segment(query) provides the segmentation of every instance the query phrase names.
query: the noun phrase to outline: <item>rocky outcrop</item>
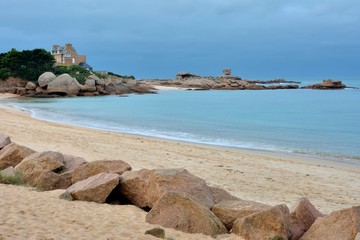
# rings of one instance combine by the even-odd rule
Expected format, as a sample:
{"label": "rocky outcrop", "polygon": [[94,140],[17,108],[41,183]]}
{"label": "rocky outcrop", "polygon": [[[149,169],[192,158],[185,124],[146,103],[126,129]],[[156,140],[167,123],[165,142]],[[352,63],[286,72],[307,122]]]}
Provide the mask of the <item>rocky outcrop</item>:
{"label": "rocky outcrop", "polygon": [[288,239],[292,237],[290,221],[290,215],[289,210],[286,205],[278,205],[267,210],[255,213],[235,221],[233,227],[232,232],[242,237],[247,240],[262,239]]}
{"label": "rocky outcrop", "polygon": [[127,163],[123,161],[119,160],[101,160],[83,164],[75,169],[72,174],[71,180],[73,184],[74,183],[81,181],[89,177],[96,175],[100,173],[116,173],[120,175],[127,171],[131,171],[131,166]]}
{"label": "rocky outcrop", "polygon": [[131,92],[130,88],[126,85],[122,83],[109,83],[105,85],[105,91],[106,91],[112,94],[126,94],[131,93]]}
{"label": "rocky outcrop", "polygon": [[44,73],[40,75],[38,79],[38,83],[41,88],[47,87],[49,83],[56,79],[56,75],[54,73],[50,72],[44,72]]}
{"label": "rocky outcrop", "polygon": [[97,90],[96,87],[96,83],[94,79],[86,79],[83,89],[83,91],[88,92],[95,92]]}
{"label": "rocky outcrop", "polygon": [[146,216],[146,220],[148,223],[155,224],[189,233],[201,233],[215,237],[217,235],[226,233],[227,231],[224,225],[220,221],[208,208],[203,205],[196,199],[184,193],[174,192],[168,192],[161,197],[155,204],[151,210]]}
{"label": "rocky outcrop", "polygon": [[77,80],[73,78],[68,74],[62,74],[48,84],[47,90],[48,94],[56,94],[61,95],[74,96],[78,95],[81,89],[81,87]]}
{"label": "rocky outcrop", "polygon": [[186,72],[180,72],[176,74],[176,79],[178,80],[182,80],[192,78],[200,78],[200,76],[192,73]]}
{"label": "rocky outcrop", "polygon": [[240,200],[230,201],[224,201],[214,205],[212,208],[212,212],[216,215],[227,228],[229,230],[231,230],[233,226],[234,221],[241,218],[245,217],[254,213],[266,210],[270,208],[271,208],[271,206],[251,201],[247,201],[238,199]]}
{"label": "rocky outcrop", "polygon": [[315,89],[327,90],[336,89],[342,89],[346,88],[346,84],[345,86],[342,82],[343,81],[335,80],[327,79],[329,80],[323,80],[323,82],[311,85],[309,85],[302,88]]}
{"label": "rocky outcrop", "polygon": [[360,206],[354,206],[354,207],[334,212],[325,217],[321,217],[317,218],[310,228],[299,240],[314,240],[312,239],[321,240],[339,240],[337,239],[346,240],[353,240],[360,231]]}
{"label": "rocky outcrop", "polygon": [[35,151],[24,146],[19,145],[15,143],[10,143],[1,150],[0,151],[0,170],[4,169],[11,166],[15,167],[18,164],[25,158],[30,155],[34,153],[35,153]]}
{"label": "rocky outcrop", "polygon": [[290,210],[290,219],[292,227],[292,234],[293,232],[292,240],[297,240],[308,230],[318,217],[323,217],[324,215],[315,208],[307,198],[302,198],[298,200],[298,201]]}
{"label": "rocky outcrop", "polygon": [[210,189],[209,188],[204,180],[193,175],[184,169],[163,169],[151,170],[143,169],[139,171],[126,172],[121,175],[120,184],[120,188],[121,194],[127,198],[135,205],[141,208],[152,208],[157,200],[158,201],[161,196],[169,192],[176,192],[185,193],[196,199],[209,208],[214,204]]}
{"label": "rocky outcrop", "polygon": [[100,173],[98,174],[78,182],[69,187],[67,190],[70,193],[74,200],[91,201],[91,202],[104,203],[110,194],[119,183],[119,175],[115,173]]}
{"label": "rocky outcrop", "polygon": [[211,89],[215,82],[211,80],[204,78],[192,78],[185,80],[181,85],[182,88],[190,88],[203,89],[208,90],[206,89]]}
{"label": "rocky outcrop", "polygon": [[11,143],[10,137],[6,135],[0,133],[0,150],[4,148],[6,146]]}

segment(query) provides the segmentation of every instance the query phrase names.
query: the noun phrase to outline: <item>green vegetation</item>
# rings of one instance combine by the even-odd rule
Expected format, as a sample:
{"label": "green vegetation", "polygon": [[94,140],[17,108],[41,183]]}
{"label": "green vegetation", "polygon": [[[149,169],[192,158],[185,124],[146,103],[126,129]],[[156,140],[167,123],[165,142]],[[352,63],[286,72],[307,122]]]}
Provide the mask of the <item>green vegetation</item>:
{"label": "green vegetation", "polygon": [[19,172],[15,172],[15,174],[10,176],[5,176],[0,173],[0,183],[4,184],[21,185],[26,185],[26,183],[22,181],[22,174]]}
{"label": "green vegetation", "polygon": [[31,81],[36,82],[39,76],[44,72],[52,70],[54,65],[55,61],[52,55],[47,51],[43,49],[39,49],[19,51],[13,49],[6,53],[0,53],[0,79],[6,80],[9,76],[18,77],[27,80]]}
{"label": "green vegetation", "polygon": [[53,73],[56,75],[60,75],[66,73],[73,77],[77,79],[77,80],[80,84],[84,84],[86,80],[92,73],[91,71],[87,70],[82,67],[78,65],[73,65],[69,66],[55,66],[53,70]]}
{"label": "green vegetation", "polygon": [[274,236],[276,237],[269,238],[269,240],[285,240],[283,237],[279,236]]}
{"label": "green vegetation", "polygon": [[120,75],[110,72],[108,72],[108,75],[117,76],[115,77],[130,79],[134,79],[136,78],[132,75],[130,76],[124,75]]}

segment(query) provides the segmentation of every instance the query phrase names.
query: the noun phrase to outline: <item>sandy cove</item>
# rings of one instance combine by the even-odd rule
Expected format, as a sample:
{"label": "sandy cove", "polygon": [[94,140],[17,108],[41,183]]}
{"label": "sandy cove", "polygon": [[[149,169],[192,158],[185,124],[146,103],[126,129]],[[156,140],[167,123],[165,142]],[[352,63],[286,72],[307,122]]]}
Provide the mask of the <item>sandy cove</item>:
{"label": "sandy cove", "polygon": [[[327,213],[360,204],[360,184],[358,180],[360,166],[343,164],[292,155],[216,147],[128,135],[37,120],[20,111],[0,105],[0,132],[10,136],[12,141],[40,152],[51,150],[82,157],[89,161],[105,159],[126,161],[136,170],[144,168],[185,168],[191,173],[206,180],[209,185],[223,188],[239,198],[274,205],[284,203],[290,206],[301,197],[307,197],[320,211]],[[115,206],[81,202],[68,202],[57,199],[60,191],[37,192],[30,188],[0,185],[0,239],[25,238],[33,236],[37,239],[52,238],[56,239],[69,238],[87,239],[91,236],[100,239],[153,239],[143,234],[153,226],[145,223],[145,213],[132,206]],[[190,235],[166,228],[167,237],[178,239],[211,239],[203,235]],[[229,234],[226,239],[239,238]],[[39,227],[46,223],[51,226]],[[35,231],[36,235],[28,234]],[[0,95],[2,98],[10,95]]]}

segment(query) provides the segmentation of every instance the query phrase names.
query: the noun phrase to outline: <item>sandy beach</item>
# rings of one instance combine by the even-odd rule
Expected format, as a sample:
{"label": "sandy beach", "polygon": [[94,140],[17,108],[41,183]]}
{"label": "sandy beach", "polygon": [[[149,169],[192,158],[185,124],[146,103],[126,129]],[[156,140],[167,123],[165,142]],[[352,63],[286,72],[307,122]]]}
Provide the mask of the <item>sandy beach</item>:
{"label": "sandy beach", "polygon": [[[26,113],[4,106],[0,104],[0,132],[10,136],[12,141],[40,152],[50,150],[82,157],[89,161],[108,159],[125,161],[131,165],[133,170],[161,168],[184,168],[193,174],[205,179],[209,185],[223,188],[239,198],[274,205],[285,203],[290,207],[301,197],[307,197],[323,214],[360,204],[360,184],[359,180],[360,166],[323,160],[309,157],[269,152],[224,148],[157,139],[65,125],[34,119]],[[117,206],[84,202],[68,202],[57,198],[64,191],[38,192],[30,188],[11,186],[0,184],[0,239],[79,239],[156,239],[143,234],[154,225],[145,224],[145,212],[132,206]],[[194,235],[186,234],[166,228],[166,236],[175,239],[212,239],[203,235]],[[228,235],[225,239],[240,239],[232,235]],[[1,98],[11,97],[7,94],[0,94]]]}

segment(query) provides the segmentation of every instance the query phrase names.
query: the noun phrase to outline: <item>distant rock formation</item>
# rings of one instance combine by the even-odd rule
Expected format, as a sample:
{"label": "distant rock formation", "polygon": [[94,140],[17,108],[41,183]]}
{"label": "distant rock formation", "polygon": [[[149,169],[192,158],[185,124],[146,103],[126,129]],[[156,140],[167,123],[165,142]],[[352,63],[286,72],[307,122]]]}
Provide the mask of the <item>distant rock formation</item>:
{"label": "distant rock formation", "polygon": [[342,83],[343,82],[339,80],[335,80],[327,79],[328,80],[323,80],[323,82],[311,85],[309,85],[301,88],[314,89],[330,90],[333,89],[343,89],[347,87],[347,86]]}

